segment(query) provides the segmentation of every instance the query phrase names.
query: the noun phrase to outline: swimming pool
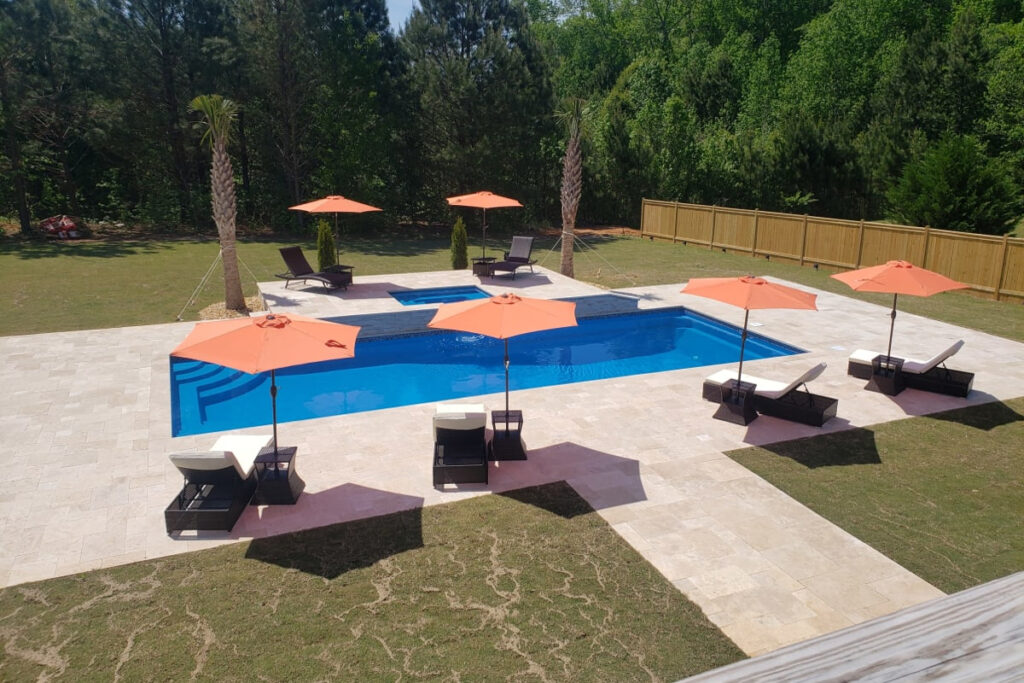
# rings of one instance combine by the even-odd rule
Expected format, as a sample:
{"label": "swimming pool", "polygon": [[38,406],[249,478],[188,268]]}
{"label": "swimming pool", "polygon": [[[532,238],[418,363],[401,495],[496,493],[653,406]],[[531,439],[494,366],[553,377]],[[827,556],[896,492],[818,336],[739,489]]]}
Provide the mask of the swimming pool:
{"label": "swimming pool", "polygon": [[468,300],[486,298],[492,296],[477,286],[457,286],[390,291],[389,294],[403,305],[407,306],[411,305],[458,302]]}
{"label": "swimming pool", "polygon": [[[284,422],[500,392],[504,391],[503,341],[459,332],[427,332],[420,334],[358,341],[354,358],[277,370],[278,420]],[[515,390],[738,361],[741,329],[680,307],[579,320],[579,326],[524,335],[510,340],[510,389]],[[197,361],[171,357],[170,368],[173,437],[270,424],[269,373],[253,375]],[[794,354],[803,350],[750,332],[746,344],[745,361]]]}

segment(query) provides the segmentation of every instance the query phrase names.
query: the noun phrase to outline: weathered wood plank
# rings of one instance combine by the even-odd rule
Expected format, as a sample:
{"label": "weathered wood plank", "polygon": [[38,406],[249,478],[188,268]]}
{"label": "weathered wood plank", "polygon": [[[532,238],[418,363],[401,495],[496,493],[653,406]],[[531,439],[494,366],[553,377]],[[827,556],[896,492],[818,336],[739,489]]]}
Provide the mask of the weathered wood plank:
{"label": "weathered wood plank", "polygon": [[685,680],[690,682],[709,681],[839,681],[950,680],[1019,681],[1024,673],[1024,571],[953,595],[931,601],[882,617]]}

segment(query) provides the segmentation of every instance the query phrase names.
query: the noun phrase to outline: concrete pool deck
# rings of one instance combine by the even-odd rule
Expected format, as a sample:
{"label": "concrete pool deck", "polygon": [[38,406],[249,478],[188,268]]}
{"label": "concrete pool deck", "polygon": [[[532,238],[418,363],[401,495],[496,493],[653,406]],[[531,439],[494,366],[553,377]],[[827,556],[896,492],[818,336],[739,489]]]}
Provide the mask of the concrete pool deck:
{"label": "concrete pool deck", "polygon": [[[894,351],[922,358],[962,337],[967,343],[950,365],[976,372],[974,390],[966,400],[911,390],[892,398],[863,390],[863,381],[846,376],[846,356],[855,348],[882,348],[888,333],[888,309],[818,290],[818,311],[755,311],[750,318],[755,331],[804,348],[808,354],[747,363],[752,374],[783,377],[822,360],[829,367],[811,388],[839,399],[838,414],[823,430],[761,416],[747,428],[711,419],[715,406],[700,399],[701,380],[721,365],[512,392],[512,403],[524,410],[529,461],[492,464],[490,485],[438,492],[430,485],[431,403],[283,424],[279,426],[281,444],[298,446],[297,469],[308,484],[296,507],[249,507],[231,533],[169,539],[161,514],[182,483],[166,455],[174,451],[210,448],[219,433],[171,438],[167,354],[194,325],[186,323],[0,338],[5,391],[0,399],[0,431],[7,445],[0,458],[9,479],[0,500],[0,530],[9,541],[0,548],[0,587],[152,558],[562,479],[568,481],[628,542],[692,600],[748,654],[760,654],[937,597],[942,593],[726,457],[726,451],[1019,396],[1024,382],[1023,344],[903,313],[898,316]],[[348,291],[325,294],[321,289],[260,283],[270,308],[361,324],[368,336],[421,328],[436,306],[403,307],[386,292],[390,289],[475,284],[495,293],[513,290],[535,297],[576,297],[581,315],[681,305],[737,325],[743,320],[740,309],[680,293],[681,284],[606,291],[540,269],[533,275],[479,280],[465,271],[358,277]],[[477,399],[493,409],[503,402],[502,394]],[[269,433],[269,427],[239,430],[250,434]]]}

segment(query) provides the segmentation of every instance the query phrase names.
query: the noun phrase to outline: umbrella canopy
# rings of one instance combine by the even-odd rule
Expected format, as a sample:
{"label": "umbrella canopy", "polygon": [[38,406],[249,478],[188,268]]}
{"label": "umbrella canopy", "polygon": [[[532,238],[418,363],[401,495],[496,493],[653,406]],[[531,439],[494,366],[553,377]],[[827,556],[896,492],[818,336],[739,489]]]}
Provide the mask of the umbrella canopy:
{"label": "umbrella canopy", "polygon": [[361,213],[377,211],[381,211],[383,209],[351,200],[339,195],[331,195],[323,198],[295,206],[289,207],[290,210],[296,210],[314,213]]}
{"label": "umbrella canopy", "polygon": [[480,299],[441,305],[428,325],[432,328],[453,330],[479,334],[504,340],[504,350],[506,413],[509,405],[509,371],[508,338],[527,333],[578,325],[575,315],[575,303],[522,297],[509,293],[487,299]]}
{"label": "umbrella canopy", "polygon": [[926,269],[915,266],[910,262],[899,260],[892,260],[884,264],[831,275],[831,277],[845,283],[856,291],[888,293],[893,293],[893,303],[890,315],[891,320],[887,356],[891,356],[891,351],[898,294],[905,294],[924,297],[946,291],[967,288],[967,285]]}
{"label": "umbrella canopy", "polygon": [[[310,213],[334,213],[334,227],[336,238],[338,240],[338,230],[337,213],[362,213],[380,211],[380,208],[354,201],[339,195],[330,195],[323,198],[302,204],[289,207],[290,210],[304,211]],[[340,247],[336,245],[336,255],[340,263]]]}
{"label": "umbrella canopy", "polygon": [[740,360],[737,378],[737,385],[741,379],[749,313],[753,309],[801,309],[816,310],[816,295],[784,285],[775,283],[753,276],[710,278],[692,278],[681,292],[713,299],[745,309],[744,323],[741,338]]}
{"label": "umbrella canopy", "polygon": [[234,319],[198,323],[185,339],[171,352],[171,356],[192,359],[232,368],[252,375],[270,370],[275,452],[277,448],[276,398],[277,392],[275,370],[282,368],[355,356],[355,342],[360,328],[297,315],[268,314],[260,317]]}
{"label": "umbrella canopy", "polygon": [[486,209],[522,207],[521,203],[514,199],[497,195],[488,191],[481,191],[475,193],[450,197],[445,200],[452,206],[463,206],[483,209],[482,232],[483,230],[482,255],[486,257]]}

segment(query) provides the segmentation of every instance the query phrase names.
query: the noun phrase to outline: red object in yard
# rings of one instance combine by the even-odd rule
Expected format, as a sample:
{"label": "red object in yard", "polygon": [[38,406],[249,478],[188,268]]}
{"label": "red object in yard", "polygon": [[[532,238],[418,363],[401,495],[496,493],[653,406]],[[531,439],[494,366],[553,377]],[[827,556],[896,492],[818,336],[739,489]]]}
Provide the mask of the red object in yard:
{"label": "red object in yard", "polygon": [[76,221],[71,217],[63,215],[49,217],[40,222],[40,229],[48,236],[60,239],[70,239],[82,237],[83,231]]}

